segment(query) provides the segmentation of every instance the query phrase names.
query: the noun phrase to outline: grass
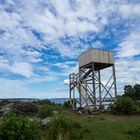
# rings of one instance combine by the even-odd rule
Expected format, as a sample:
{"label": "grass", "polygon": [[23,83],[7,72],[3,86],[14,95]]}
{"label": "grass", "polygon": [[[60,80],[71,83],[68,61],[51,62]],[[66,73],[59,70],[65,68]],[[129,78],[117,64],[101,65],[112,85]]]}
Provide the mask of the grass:
{"label": "grass", "polygon": [[[52,110],[54,110],[58,112],[64,112],[69,116],[71,116],[72,120],[77,123],[76,124],[75,126],[72,130],[72,136],[71,140],[138,140],[134,137],[132,136],[127,133],[127,132],[132,130],[133,131],[138,123],[140,126],[140,115],[121,116],[113,115],[105,113],[101,113],[93,116],[84,114],[78,115],[74,112],[69,111],[65,109],[62,106],[46,105],[52,108]],[[43,128],[41,134],[42,139],[40,140],[48,140],[46,137],[47,132],[48,133],[46,128]],[[29,119],[34,120],[36,120],[38,116],[37,116],[29,118]],[[0,118],[0,125],[3,120],[4,119]],[[41,104],[40,107],[42,106]],[[138,139],[139,140],[140,140],[140,138]]]}
{"label": "grass", "polygon": [[[74,112],[67,111],[62,110],[68,115],[71,116],[72,120],[74,120],[78,125],[79,123],[81,127],[73,128],[72,132],[73,136],[71,140],[136,140],[135,137],[133,137],[127,133],[128,131],[133,130],[134,130],[137,125],[140,124],[140,115],[121,116],[113,115],[106,113],[101,113],[93,116],[89,115],[81,114],[83,115],[78,115]],[[47,133],[45,129],[43,133],[43,139],[41,140],[45,140],[45,134]]]}
{"label": "grass", "polygon": [[107,114],[101,114],[96,116],[92,118],[89,118],[89,116],[85,115],[84,116],[72,114],[68,114],[78,123],[80,123],[82,127],[73,129],[74,136],[73,140],[77,138],[77,140],[134,140],[136,139],[126,133],[130,130],[133,130],[137,124],[140,124],[140,116],[115,116]]}

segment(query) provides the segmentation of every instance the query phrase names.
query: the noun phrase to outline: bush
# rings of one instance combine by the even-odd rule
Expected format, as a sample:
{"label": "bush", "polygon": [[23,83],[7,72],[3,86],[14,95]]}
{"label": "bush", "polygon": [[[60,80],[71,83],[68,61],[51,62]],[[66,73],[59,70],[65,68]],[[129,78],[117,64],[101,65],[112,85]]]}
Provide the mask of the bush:
{"label": "bush", "polygon": [[69,117],[62,113],[58,114],[56,114],[52,117],[51,121],[48,125],[48,139],[50,140],[54,140],[59,139],[63,140],[67,139],[68,140],[70,138],[71,132],[73,126],[73,122],[72,121]]}
{"label": "bush", "polygon": [[71,104],[70,101],[66,101],[63,103],[63,107],[66,108],[71,108]]}
{"label": "bush", "polygon": [[135,104],[135,103],[130,97],[120,96],[116,98],[118,99],[117,100],[114,104],[110,104],[109,109],[113,114],[124,114],[128,115],[136,113],[137,107]]}
{"label": "bush", "polygon": [[[66,108],[72,108],[72,106],[70,102],[70,100],[67,100],[69,101],[65,101],[63,104],[63,107]],[[77,101],[78,100],[74,99],[72,101],[74,105],[75,109],[76,107]]]}
{"label": "bush", "polygon": [[38,126],[36,122],[27,120],[27,119],[21,116],[17,116],[14,114],[9,114],[9,115],[5,117],[1,125],[0,126],[0,139],[3,140],[36,140],[37,138],[38,130]]}
{"label": "bush", "polygon": [[51,106],[46,105],[42,105],[44,106],[41,106],[39,113],[39,117],[43,119],[44,118],[49,117],[53,114],[53,110]]}

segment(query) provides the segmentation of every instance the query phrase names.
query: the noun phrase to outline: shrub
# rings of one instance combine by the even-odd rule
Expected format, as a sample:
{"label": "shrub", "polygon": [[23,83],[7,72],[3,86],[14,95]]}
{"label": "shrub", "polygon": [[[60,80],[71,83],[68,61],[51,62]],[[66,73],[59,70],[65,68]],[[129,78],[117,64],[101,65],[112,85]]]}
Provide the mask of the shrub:
{"label": "shrub", "polygon": [[0,139],[3,140],[36,140],[37,138],[38,130],[38,126],[36,122],[27,120],[27,119],[22,116],[17,116],[14,114],[9,114],[9,115],[5,117],[1,125],[0,126]]}
{"label": "shrub", "polygon": [[53,110],[51,106],[46,105],[42,105],[44,106],[41,106],[39,113],[39,117],[43,119],[44,118],[49,117],[53,114]]}
{"label": "shrub", "polygon": [[48,139],[51,140],[61,139],[62,140],[66,138],[67,138],[67,140],[70,138],[71,132],[73,125],[72,121],[69,117],[62,113],[58,113],[60,114],[56,114],[52,117],[51,121],[48,126]]}
{"label": "shrub", "polygon": [[109,109],[113,114],[124,114],[128,115],[136,113],[136,107],[135,103],[130,97],[120,96],[116,99],[118,100],[113,104],[110,104]]}
{"label": "shrub", "polygon": [[63,107],[66,108],[70,108],[71,106],[70,101],[66,101],[63,103]]}
{"label": "shrub", "polygon": [[[63,107],[66,108],[72,108],[72,106],[70,102],[70,100],[67,100],[69,101],[65,101],[63,104]],[[74,99],[72,101],[74,105],[75,109],[76,107],[77,101],[78,100]]]}

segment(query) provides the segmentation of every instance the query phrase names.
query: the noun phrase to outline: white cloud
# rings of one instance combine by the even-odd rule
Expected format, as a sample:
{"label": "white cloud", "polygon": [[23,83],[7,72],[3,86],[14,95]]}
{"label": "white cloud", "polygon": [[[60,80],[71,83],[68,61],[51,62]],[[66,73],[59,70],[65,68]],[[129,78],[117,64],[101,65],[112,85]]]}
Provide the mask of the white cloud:
{"label": "white cloud", "polygon": [[19,23],[21,19],[20,16],[16,13],[8,13],[5,11],[1,9],[3,8],[0,8],[1,13],[0,14],[0,27],[3,29],[10,30],[12,28],[17,29],[15,28],[21,25]]}
{"label": "white cloud", "polygon": [[[134,21],[139,20],[140,12],[139,13],[140,4],[119,1],[109,0],[104,1],[88,0],[79,0],[71,2],[70,4],[68,0],[47,0],[48,1],[40,0],[22,0],[24,1],[16,0],[9,0],[0,5],[0,29],[3,32],[0,36],[0,53],[4,54],[0,58],[0,70],[2,71],[9,72],[15,74],[19,74],[27,78],[26,85],[33,83],[37,83],[41,82],[57,80],[62,76],[68,76],[68,74],[73,72],[77,73],[78,69],[78,64],[73,63],[68,61],[64,63],[56,62],[55,66],[62,69],[62,73],[50,71],[48,65],[49,59],[43,59],[42,54],[43,56],[45,52],[45,57],[49,57],[45,50],[54,49],[60,54],[62,58],[74,58],[82,52],[91,47],[105,47],[102,43],[93,37],[93,41],[96,40],[90,47],[88,44],[83,45],[79,39],[75,40],[71,40],[71,46],[65,44],[60,41],[60,38],[68,36],[81,37],[86,36],[87,32],[92,32],[96,35],[97,34],[103,33],[102,35],[103,39],[105,35],[103,31],[108,26],[113,22],[116,25],[120,23],[122,19],[125,20],[129,20],[133,21],[133,31],[129,30],[129,35],[121,40],[118,46],[116,56],[120,59],[116,60],[116,66],[119,83],[126,83],[126,81],[129,83],[138,82],[140,77],[138,73],[139,71],[139,62],[134,60],[135,56],[140,54],[140,50],[139,48],[140,44],[139,40],[140,40],[139,26]],[[23,85],[17,83],[20,87],[15,90],[19,90],[23,94],[26,90],[23,89]],[[6,81],[10,83],[9,84],[8,88],[16,87],[16,80],[14,85],[12,85],[12,81]],[[46,67],[35,64],[37,63],[42,63],[47,60]],[[38,70],[46,74],[42,76],[34,73]],[[31,31],[35,31],[43,35],[40,38]],[[68,84],[68,79],[63,82]],[[120,32],[117,28],[114,32]],[[138,31],[136,32],[134,31],[134,27]],[[46,48],[46,44],[51,44],[49,45]],[[35,49],[30,49],[31,46]],[[41,51],[42,48],[44,52]],[[51,56],[55,58],[56,60],[55,56]],[[10,94],[10,91],[7,92]],[[112,37],[110,34],[110,38]],[[69,66],[72,64],[73,66]],[[2,91],[4,92],[4,88]]]}
{"label": "white cloud", "polygon": [[0,80],[0,92],[1,90],[0,95],[0,97],[3,98],[7,98],[22,97],[31,97],[35,96],[34,94],[30,94],[30,93],[25,86],[24,87],[23,81],[17,80],[10,80],[2,78]]}
{"label": "white cloud", "polygon": [[[133,4],[125,2],[117,2],[109,0],[107,1],[98,1],[100,2],[89,0],[85,1],[81,0],[70,2],[67,0],[63,0],[63,5],[61,0],[41,1],[43,0],[35,1],[31,1],[25,0],[23,1],[17,1],[5,2],[5,4],[0,7],[0,26],[7,31],[8,36],[5,36],[2,46],[8,47],[14,51],[11,52],[19,52],[18,47],[21,52],[21,46],[26,45],[30,45],[35,46],[38,48],[43,47],[46,43],[50,43],[54,49],[57,49],[61,54],[63,56],[73,57],[81,52],[78,47],[73,48],[63,44],[59,40],[59,38],[65,36],[66,34],[70,36],[75,36],[90,31],[97,33],[99,33],[103,30],[105,26],[109,24],[110,16],[115,13],[116,15],[119,14],[123,17],[127,18],[134,17],[139,15],[140,4]],[[43,33],[43,40],[41,41],[36,38],[32,33],[31,30],[35,30],[38,32]],[[4,9],[12,8],[12,12],[6,12]]]}
{"label": "white cloud", "polygon": [[132,85],[140,83],[140,63],[139,59],[135,59],[137,58],[135,57],[140,55],[140,32],[136,31],[131,33],[123,39],[121,43],[120,43],[118,47],[115,51],[116,51],[116,58],[117,56],[116,63],[116,69],[117,77],[118,89],[123,89],[123,86],[128,84],[132,84]]}
{"label": "white cloud", "polygon": [[135,17],[139,18],[140,16],[140,11],[139,13],[140,9],[140,4],[131,4],[125,3],[127,4],[123,4],[119,7],[119,11],[122,17],[122,18],[126,19],[131,18],[137,18]]}
{"label": "white cloud", "polygon": [[10,63],[6,60],[4,59],[1,59],[0,62],[0,69],[4,71],[8,71],[14,74],[18,74],[24,76],[28,78],[34,75],[32,67],[29,63],[25,62],[16,62],[12,64],[8,64]]}
{"label": "white cloud", "polygon": [[[64,63],[59,63],[53,64],[56,66],[61,69],[62,69],[62,71],[59,75],[63,76],[67,76],[71,73],[78,73],[78,64],[79,63],[75,62],[68,61]],[[73,66],[69,65],[72,63],[75,65]]]}
{"label": "white cloud", "polygon": [[19,63],[15,63],[10,67],[10,71],[16,74],[19,74],[24,76],[28,78],[34,75],[33,72],[32,66],[28,63],[24,62],[17,62]]}
{"label": "white cloud", "polygon": [[[51,98],[53,97],[51,93],[51,96],[50,93],[46,91],[37,91],[33,90],[29,87],[26,85],[29,84],[24,81],[18,80],[12,80],[1,78],[0,79],[0,98]],[[60,95],[61,97],[61,94]]]}
{"label": "white cloud", "polygon": [[117,49],[117,57],[121,58],[124,57],[133,57],[137,55],[140,55],[140,32],[134,32],[132,33],[125,38],[123,40],[119,45],[119,47]]}
{"label": "white cloud", "polygon": [[139,74],[140,68],[140,62],[139,60],[135,60],[131,59],[131,60],[124,59],[120,59],[116,61],[116,67],[117,83],[119,91],[121,89],[122,91],[124,86],[129,84],[132,85],[140,83],[140,72]]}
{"label": "white cloud", "polygon": [[69,79],[65,79],[63,82],[63,84],[68,85],[69,83]]}
{"label": "white cloud", "polygon": [[[67,45],[63,45],[58,39],[66,34],[70,36],[74,36],[90,31],[97,33],[101,31],[108,23],[109,15],[113,12],[115,8],[115,4],[107,2],[106,3],[102,2],[97,3],[96,1],[87,0],[82,2],[81,0],[77,1],[72,5],[68,0],[63,0],[63,5],[61,0],[45,1],[39,0],[41,1],[30,1],[26,0],[22,1],[19,1],[17,2],[13,1],[10,3],[8,2],[0,8],[1,11],[0,16],[0,26],[6,29],[8,36],[6,36],[2,46],[10,48],[17,52],[18,48],[19,48],[21,52],[21,46],[26,45],[30,45],[35,46],[39,48],[44,44],[51,43],[53,48],[58,50],[62,54],[60,55],[65,56],[72,57],[81,52],[75,45],[75,48],[71,48]],[[32,34],[31,30],[36,30],[36,31],[44,34],[42,43],[38,39]],[[4,9],[7,8],[12,8],[13,12],[8,13]],[[5,42],[11,42],[8,44]]]}

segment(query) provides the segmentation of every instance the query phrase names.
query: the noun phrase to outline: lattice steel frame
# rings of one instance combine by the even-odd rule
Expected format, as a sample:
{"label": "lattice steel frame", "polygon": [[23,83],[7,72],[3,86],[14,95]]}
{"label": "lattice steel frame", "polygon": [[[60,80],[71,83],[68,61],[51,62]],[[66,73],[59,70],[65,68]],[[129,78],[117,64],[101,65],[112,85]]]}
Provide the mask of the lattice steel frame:
{"label": "lattice steel frame", "polygon": [[[73,73],[69,75],[70,87],[70,95],[69,93],[70,98],[70,102],[73,108],[76,108],[75,103],[75,99],[77,99],[75,95],[77,90],[79,94],[79,100],[77,100],[78,103],[80,108],[84,108],[88,109],[89,108],[98,109],[102,108],[102,106],[106,105],[107,101],[110,103],[112,103],[116,100],[117,94],[116,80],[115,69],[115,65],[113,64],[109,67],[112,67],[112,73],[108,80],[106,84],[103,84],[100,73],[102,69],[95,69],[95,63],[93,63],[88,66],[80,68],[79,67],[79,72],[80,73],[76,74]],[[110,86],[109,84],[110,82]]]}

